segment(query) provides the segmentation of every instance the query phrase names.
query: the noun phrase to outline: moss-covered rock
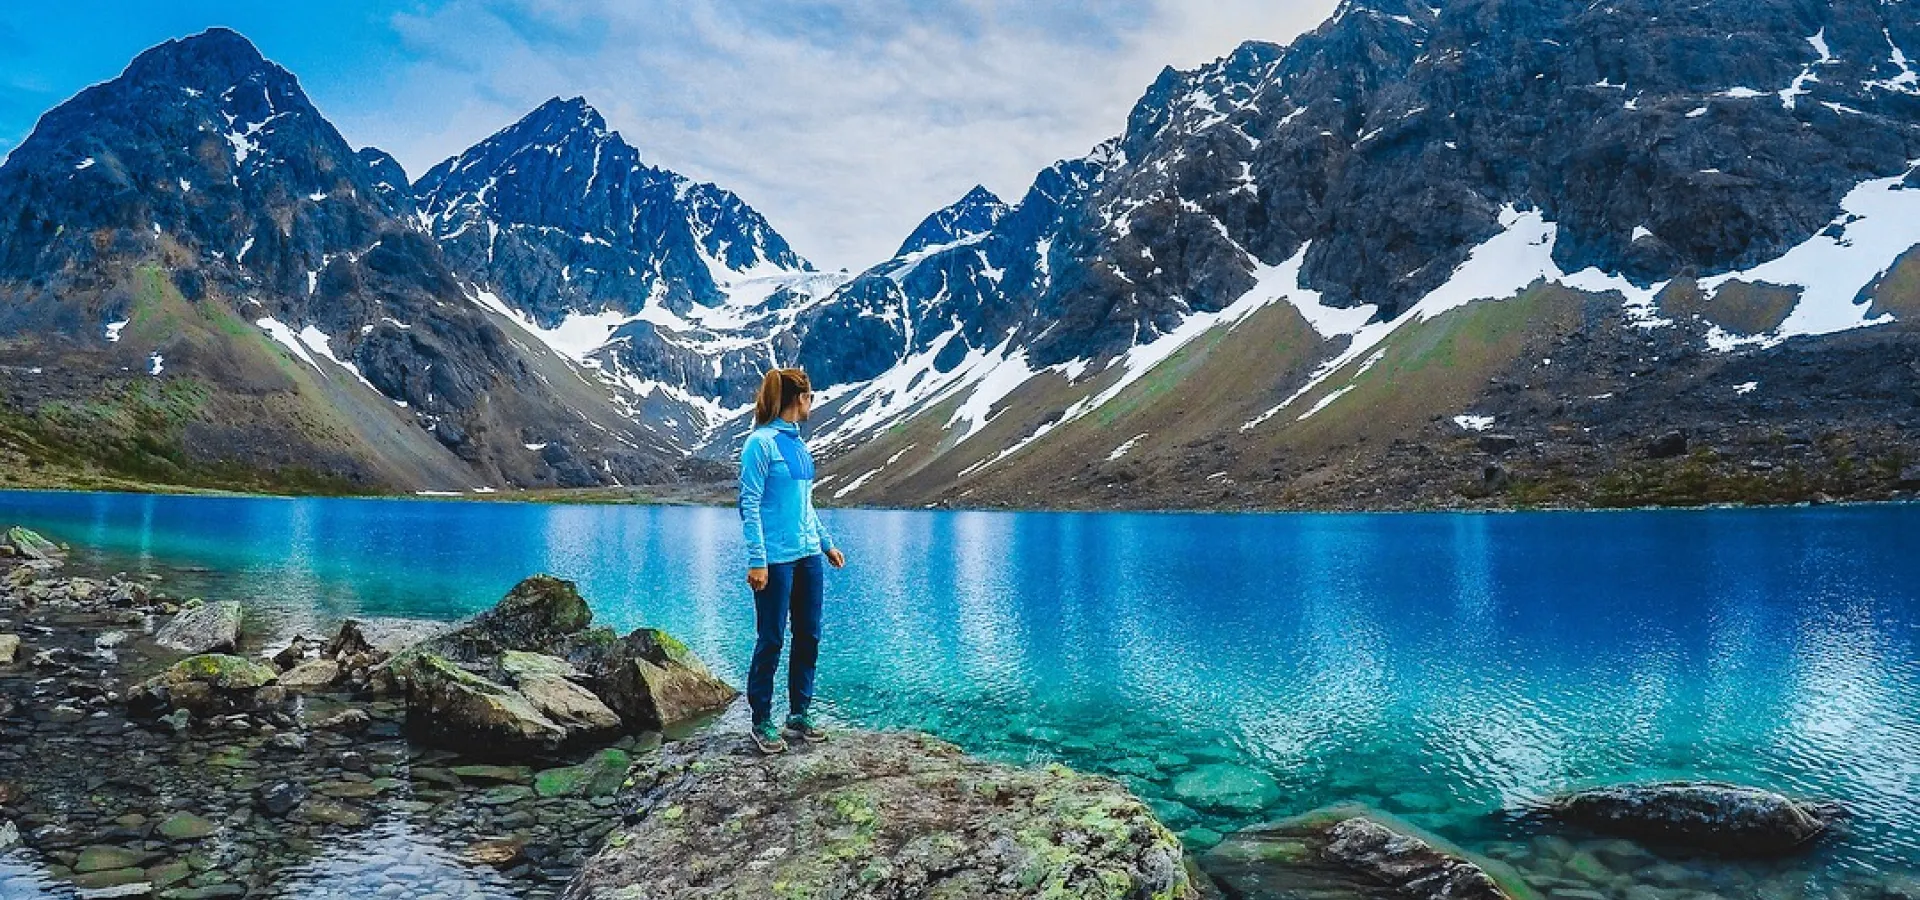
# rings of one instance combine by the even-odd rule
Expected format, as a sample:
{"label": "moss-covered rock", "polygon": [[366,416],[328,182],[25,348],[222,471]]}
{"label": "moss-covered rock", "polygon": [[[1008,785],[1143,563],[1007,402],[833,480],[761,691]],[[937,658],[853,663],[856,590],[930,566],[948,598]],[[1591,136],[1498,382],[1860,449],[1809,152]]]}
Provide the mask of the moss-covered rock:
{"label": "moss-covered rock", "polygon": [[468,663],[496,660],[509,650],[539,652],[590,626],[593,614],[573,582],[546,575],[535,575],[520,582],[497,604],[460,627],[423,643],[424,648],[446,658]]}
{"label": "moss-covered rock", "polygon": [[263,697],[271,699],[262,689],[276,682],[277,674],[271,666],[245,658],[222,654],[201,654],[179,660],[162,673],[129,689],[127,699],[130,709],[137,714],[155,716],[183,710],[198,718],[238,711],[250,711],[262,706]]}
{"label": "moss-covered rock", "polygon": [[1061,767],[1019,768],[972,759],[952,746],[916,733],[847,733],[825,744],[801,744],[788,754],[762,758],[748,750],[742,734],[716,734],[668,744],[652,764],[636,770],[629,800],[635,813],[575,879],[564,895],[569,900],[623,900],[630,897],[880,898],[884,897],[1187,900],[1198,896],[1182,864],[1180,843],[1137,799],[1112,780],[1081,775]]}
{"label": "moss-covered rock", "polygon": [[535,777],[534,788],[541,797],[592,797],[611,796],[621,788],[632,763],[632,757],[624,751],[614,748],[608,748],[597,753],[579,765],[544,770]]}

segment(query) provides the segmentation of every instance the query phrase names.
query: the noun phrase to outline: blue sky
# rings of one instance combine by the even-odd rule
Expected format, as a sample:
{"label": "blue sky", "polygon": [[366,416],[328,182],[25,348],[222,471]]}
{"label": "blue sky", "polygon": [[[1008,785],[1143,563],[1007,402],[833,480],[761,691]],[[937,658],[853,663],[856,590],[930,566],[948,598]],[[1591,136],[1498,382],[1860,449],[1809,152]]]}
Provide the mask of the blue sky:
{"label": "blue sky", "polygon": [[863,267],[885,257],[921,217],[980,183],[1014,201],[1041,167],[1078,154],[1123,128],[1126,111],[1163,65],[1190,67],[1219,57],[1247,38],[1285,42],[1330,15],[1335,0],[830,0],[478,0],[215,2],[51,2],[0,4],[0,154],[25,137],[40,114],[90,84],[113,78],[141,49],[215,25],[233,27],[298,76],[316,104],[356,146],[375,145],[394,153],[413,176],[514,121],[549,97],[583,95],[652,163],[727,187],[761,210],[798,250],[824,267]]}

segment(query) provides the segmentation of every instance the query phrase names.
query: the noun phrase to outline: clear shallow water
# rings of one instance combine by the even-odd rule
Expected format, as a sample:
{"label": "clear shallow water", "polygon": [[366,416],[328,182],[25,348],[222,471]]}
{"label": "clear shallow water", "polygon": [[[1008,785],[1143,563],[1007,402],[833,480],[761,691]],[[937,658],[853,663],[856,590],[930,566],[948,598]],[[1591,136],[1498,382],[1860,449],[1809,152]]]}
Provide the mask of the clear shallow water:
{"label": "clear shallow water", "polygon": [[[1920,857],[1920,507],[1476,515],[1157,515],[827,511],[853,565],[830,576],[821,687],[828,715],[851,724],[926,728],[983,755],[1053,761],[1124,777],[1191,839],[1340,800],[1378,804],[1476,848],[1507,838],[1490,813],[1573,784],[1654,777],[1718,777],[1846,801],[1860,817],[1850,836],[1818,861],[1848,871],[1912,871]],[[456,618],[489,606],[521,577],[543,570],[577,580],[603,623],[667,627],[734,682],[742,682],[753,630],[732,509],[0,493],[0,522],[21,522],[88,549],[86,563],[169,575],[170,589],[245,599],[280,629],[322,634],[344,615]],[[1263,812],[1232,812],[1197,797],[1220,762],[1269,775],[1280,789]]]}

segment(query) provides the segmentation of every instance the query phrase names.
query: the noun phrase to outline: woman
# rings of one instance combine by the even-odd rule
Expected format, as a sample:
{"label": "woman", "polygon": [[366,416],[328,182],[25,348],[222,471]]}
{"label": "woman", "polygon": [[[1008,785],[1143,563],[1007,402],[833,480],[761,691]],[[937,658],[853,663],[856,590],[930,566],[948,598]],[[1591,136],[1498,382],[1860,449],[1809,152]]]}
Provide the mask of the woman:
{"label": "woman", "polygon": [[798,424],[809,419],[813,396],[807,374],[796,368],[767,371],[755,402],[755,427],[744,442],[740,457],[739,506],[748,558],[747,580],[755,599],[757,639],[748,677],[748,698],[753,717],[752,740],[764,755],[784,752],[788,745],[771,717],[773,684],[787,623],[791,619],[792,647],[788,670],[789,715],[785,723],[786,734],[800,740],[821,741],[827,737],[810,714],[821,625],[824,563],[840,569],[846,562],[813,508],[811,494],[814,476],[813,459],[799,435]]}

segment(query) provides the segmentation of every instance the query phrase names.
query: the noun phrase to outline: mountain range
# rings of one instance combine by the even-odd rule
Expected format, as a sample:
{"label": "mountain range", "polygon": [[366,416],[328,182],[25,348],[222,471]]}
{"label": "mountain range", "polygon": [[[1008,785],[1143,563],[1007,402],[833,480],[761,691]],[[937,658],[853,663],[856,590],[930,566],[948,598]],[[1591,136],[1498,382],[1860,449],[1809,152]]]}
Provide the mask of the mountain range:
{"label": "mountain range", "polygon": [[88,468],[158,482],[422,491],[724,482],[761,370],[773,363],[805,365],[822,396],[813,429],[823,501],[886,505],[1377,508],[1542,503],[1585,505],[1887,497],[1920,488],[1920,109],[1920,19],[1907,4],[1856,0],[1625,0],[1621,2],[1349,0],[1318,28],[1285,46],[1250,41],[1209,66],[1160,74],[1110,141],[1047,168],[1010,204],[981,187],[926,217],[891,258],[856,274],[818,272],[739,196],[649,164],[582,99],[556,99],[414,181],[383,151],[350,148],[287,74],[235,33],[218,29],[146,51],[123,74],[49,111],[0,171],[0,464]]}

